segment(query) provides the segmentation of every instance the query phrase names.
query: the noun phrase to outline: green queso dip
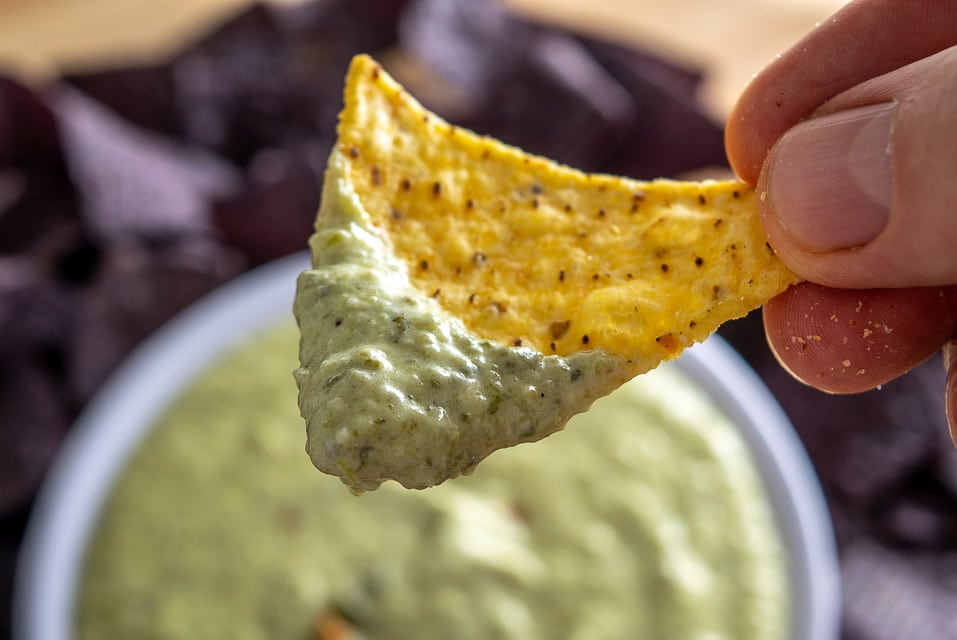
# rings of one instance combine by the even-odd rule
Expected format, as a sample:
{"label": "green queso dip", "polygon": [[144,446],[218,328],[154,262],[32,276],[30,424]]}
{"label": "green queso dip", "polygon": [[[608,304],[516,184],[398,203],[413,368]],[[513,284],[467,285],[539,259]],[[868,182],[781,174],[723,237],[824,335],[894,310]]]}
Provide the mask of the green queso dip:
{"label": "green queso dip", "polygon": [[787,563],[766,497],[744,443],[735,429],[672,364],[633,380],[545,441],[496,452],[469,475],[423,491],[405,490],[393,482],[357,498],[335,477],[317,474],[304,452],[292,370],[297,366],[298,331],[290,321],[238,348],[191,385],[134,455],[107,504],[90,550],[75,614],[78,637],[85,640],[170,638],[231,640],[320,638],[314,624],[330,615],[349,622],[354,631],[342,638],[385,639],[546,639],[763,640],[788,638]]}

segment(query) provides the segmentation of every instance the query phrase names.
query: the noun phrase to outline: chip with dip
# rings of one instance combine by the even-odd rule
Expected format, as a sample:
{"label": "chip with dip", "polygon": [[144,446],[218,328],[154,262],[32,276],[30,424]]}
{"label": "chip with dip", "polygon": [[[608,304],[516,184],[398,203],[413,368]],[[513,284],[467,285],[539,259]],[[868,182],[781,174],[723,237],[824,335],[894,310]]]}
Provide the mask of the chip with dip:
{"label": "chip with dip", "polygon": [[679,355],[684,348],[709,336],[722,322],[746,314],[798,280],[772,253],[758,219],[754,191],[737,181],[643,181],[578,171],[452,125],[424,108],[369,56],[359,55],[349,68],[336,145],[330,156],[311,246],[313,265],[299,277],[295,309],[302,336],[297,378],[311,461],[357,491],[373,489],[390,478],[409,488],[424,488],[470,471],[494,450],[545,437],[629,379]]}

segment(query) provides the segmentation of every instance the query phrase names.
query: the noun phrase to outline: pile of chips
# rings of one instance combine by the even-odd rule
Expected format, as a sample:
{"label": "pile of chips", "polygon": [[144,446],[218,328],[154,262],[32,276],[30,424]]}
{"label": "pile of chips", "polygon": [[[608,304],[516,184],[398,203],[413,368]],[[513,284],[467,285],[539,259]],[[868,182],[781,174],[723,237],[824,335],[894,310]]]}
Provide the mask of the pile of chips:
{"label": "pile of chips", "polygon": [[[320,181],[342,103],[342,78],[354,53],[372,52],[427,106],[450,121],[588,171],[604,171],[643,179],[670,176],[725,163],[721,126],[708,117],[695,99],[701,76],[645,52],[589,38],[508,14],[494,0],[314,0],[289,6],[252,5],[171,58],[151,65],[121,66],[70,73],[39,88],[14,78],[0,77],[0,405],[0,629],[7,629],[13,566],[31,501],[48,465],[71,422],[115,366],[144,337],[200,295],[256,265],[305,248],[318,202]],[[768,354],[758,317],[753,315],[722,330],[762,374],[793,418],[820,472],[836,522],[843,552],[847,638],[945,637],[957,599],[957,459],[947,442],[940,396],[944,375],[937,362],[878,392],[852,397],[825,397],[790,380]]]}

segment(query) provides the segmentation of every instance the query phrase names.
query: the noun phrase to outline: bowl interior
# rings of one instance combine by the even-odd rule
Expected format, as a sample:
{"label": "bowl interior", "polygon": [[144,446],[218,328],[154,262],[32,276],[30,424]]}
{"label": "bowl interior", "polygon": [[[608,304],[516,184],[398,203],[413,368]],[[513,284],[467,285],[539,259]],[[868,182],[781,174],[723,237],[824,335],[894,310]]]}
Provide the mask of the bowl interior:
{"label": "bowl interior", "polygon": [[[14,637],[26,640],[68,640],[83,561],[101,509],[123,464],[169,403],[201,371],[244,338],[283,319],[289,319],[296,275],[308,265],[308,257],[301,253],[260,268],[219,289],[185,311],[141,345],[115,373],[88,406],[62,448],[37,501],[20,557],[14,603]],[[837,637],[839,616],[839,583],[835,547],[828,512],[812,467],[787,418],[758,378],[733,350],[717,337],[686,351],[677,365],[706,391],[740,429],[769,493],[776,522],[788,552],[792,594],[792,639],[797,640],[824,640]]]}

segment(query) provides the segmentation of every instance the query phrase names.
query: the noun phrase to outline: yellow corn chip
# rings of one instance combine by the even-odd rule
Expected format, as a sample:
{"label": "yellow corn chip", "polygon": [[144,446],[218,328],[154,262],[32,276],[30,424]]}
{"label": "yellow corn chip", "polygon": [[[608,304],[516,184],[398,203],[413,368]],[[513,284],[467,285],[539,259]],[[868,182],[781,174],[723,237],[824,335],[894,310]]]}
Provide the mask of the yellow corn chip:
{"label": "yellow corn chip", "polygon": [[370,58],[360,55],[349,69],[337,148],[347,156],[349,176],[374,224],[385,231],[396,253],[407,262],[413,283],[477,334],[507,344],[529,345],[544,353],[566,354],[595,347],[623,355],[632,361],[632,374],[644,372],[712,333],[723,321],[744,315],[794,282],[796,278],[773,256],[757,217],[753,191],[740,182],[646,182],[580,172],[459,128],[426,111]]}
{"label": "yellow corn chip", "polygon": [[[357,489],[370,488],[391,477],[408,486],[427,486],[468,470],[493,449],[540,438],[562,427],[570,416],[587,408],[594,398],[712,334],[721,322],[744,315],[797,280],[774,256],[758,220],[754,192],[740,182],[643,181],[584,173],[457,127],[428,112],[368,56],[357,56],[349,69],[337,143],[331,157],[313,246],[314,268],[301,276],[296,310],[303,332],[299,380],[301,410],[307,420],[312,461]],[[414,333],[413,355],[398,356],[364,336],[343,335],[343,322],[363,325],[349,330],[394,335],[397,345]],[[409,327],[411,316],[438,317],[445,311],[472,341],[463,347],[456,329]],[[469,365],[492,370],[499,378],[457,387],[457,376],[479,376]],[[429,365],[453,351],[468,361]],[[355,269],[392,265],[363,280]],[[395,371],[407,376],[410,388],[389,378]],[[423,399],[430,389],[441,389],[441,398]],[[409,401],[417,407],[407,415],[401,413]],[[415,298],[416,309],[401,307]],[[548,405],[553,394],[564,397]]]}

